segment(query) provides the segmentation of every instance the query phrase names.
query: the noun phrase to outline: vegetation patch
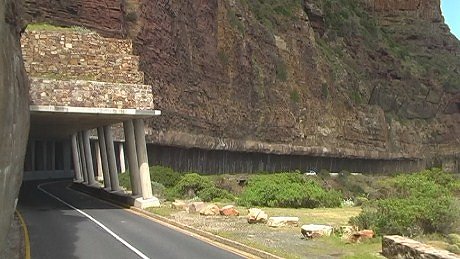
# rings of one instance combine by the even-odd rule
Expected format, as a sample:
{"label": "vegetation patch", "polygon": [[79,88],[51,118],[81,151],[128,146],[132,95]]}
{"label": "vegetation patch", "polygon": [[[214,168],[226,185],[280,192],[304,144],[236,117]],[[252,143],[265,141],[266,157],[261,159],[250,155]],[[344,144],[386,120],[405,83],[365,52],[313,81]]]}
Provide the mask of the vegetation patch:
{"label": "vegetation patch", "polygon": [[342,200],[342,196],[340,192],[332,190],[326,190],[313,180],[308,179],[297,173],[277,173],[279,174],[262,175],[254,176],[249,179],[248,185],[241,195],[238,204],[249,207],[252,206],[277,207],[306,208],[329,207],[339,207]]}
{"label": "vegetation patch", "polygon": [[62,26],[56,26],[52,24],[46,23],[32,23],[27,25],[27,30],[34,31],[67,31],[86,32],[90,32],[92,31],[88,29],[83,27],[77,26],[64,27]]}
{"label": "vegetation patch", "polygon": [[371,228],[381,235],[388,234],[396,234],[408,236],[413,236],[432,233],[448,233],[458,222],[459,209],[455,202],[453,193],[459,189],[459,181],[452,176],[438,169],[435,169],[413,174],[401,174],[396,177],[383,182],[384,186],[381,198],[371,202],[363,208],[363,212],[358,216],[351,219],[349,222],[362,228]]}
{"label": "vegetation patch", "polygon": [[243,0],[242,3],[248,7],[254,15],[257,20],[268,28],[273,29],[278,27],[288,21],[292,20],[295,15],[295,10],[300,10],[301,6],[301,1],[295,0],[285,0],[281,1],[277,0]]}

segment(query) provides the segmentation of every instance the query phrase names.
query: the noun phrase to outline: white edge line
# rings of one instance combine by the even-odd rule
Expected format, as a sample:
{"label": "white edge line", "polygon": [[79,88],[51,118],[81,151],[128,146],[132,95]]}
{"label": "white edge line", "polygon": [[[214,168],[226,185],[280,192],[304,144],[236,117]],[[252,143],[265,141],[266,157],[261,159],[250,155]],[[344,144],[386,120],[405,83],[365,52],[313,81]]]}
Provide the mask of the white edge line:
{"label": "white edge line", "polygon": [[151,259],[126,241],[111,230],[103,224],[88,214],[81,210],[64,201],[58,197],[45,190],[40,186],[44,185],[45,184],[41,184],[37,186],[38,189],[46,194],[78,212],[89,219],[96,224],[121,243],[139,256],[140,258],[145,259]]}

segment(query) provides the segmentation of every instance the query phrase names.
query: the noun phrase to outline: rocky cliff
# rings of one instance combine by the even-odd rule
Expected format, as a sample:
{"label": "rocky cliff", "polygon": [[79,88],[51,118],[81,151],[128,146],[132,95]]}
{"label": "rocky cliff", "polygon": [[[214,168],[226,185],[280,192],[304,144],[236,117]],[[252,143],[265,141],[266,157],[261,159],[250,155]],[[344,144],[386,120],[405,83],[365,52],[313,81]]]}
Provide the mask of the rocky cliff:
{"label": "rocky cliff", "polygon": [[[27,0],[47,7],[41,7],[42,15],[35,15],[35,20],[51,19],[58,23],[88,26],[99,31],[132,37],[147,83],[154,86],[155,106],[163,111],[162,119],[151,122],[150,142],[161,144],[217,149],[270,152],[284,154],[310,154],[323,156],[389,158],[423,158],[441,154],[458,154],[460,128],[460,43],[449,31],[443,20],[439,0],[334,0],[269,0],[158,1],[136,0],[94,2],[89,0],[74,1],[70,10],[55,1]],[[88,5],[98,10],[105,6],[111,11],[96,17],[89,14]]]}
{"label": "rocky cliff", "polygon": [[28,100],[28,91],[27,78],[22,61],[20,45],[19,41],[21,28],[22,27],[18,19],[20,11],[16,1],[12,0],[0,1],[0,111],[0,137],[1,141],[0,148],[0,237],[0,256],[2,259],[2,250],[7,242],[5,240],[12,219],[16,204],[16,200],[21,182],[24,158],[27,141],[29,125]]}

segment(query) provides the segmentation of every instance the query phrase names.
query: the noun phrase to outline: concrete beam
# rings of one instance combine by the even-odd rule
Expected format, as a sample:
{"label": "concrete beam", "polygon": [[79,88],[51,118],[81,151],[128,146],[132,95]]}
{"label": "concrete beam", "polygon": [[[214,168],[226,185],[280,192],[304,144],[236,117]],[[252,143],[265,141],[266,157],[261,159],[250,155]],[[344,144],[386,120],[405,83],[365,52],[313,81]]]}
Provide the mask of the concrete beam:
{"label": "concrete beam", "polygon": [[98,140],[101,156],[101,160],[103,175],[104,182],[104,186],[106,190],[111,190],[111,185],[109,168],[107,152],[106,145],[105,136],[103,127],[99,127],[97,128]]}
{"label": "concrete beam", "polygon": [[79,131],[78,136],[79,150],[81,166],[82,169],[83,183],[87,184],[88,182],[88,176],[86,158],[85,151],[83,142],[83,133]]}
{"label": "concrete beam", "polygon": [[123,143],[119,143],[119,155],[120,169],[120,173],[124,173],[126,172],[125,157],[124,152],[124,148]]}
{"label": "concrete beam", "polygon": [[87,130],[83,132],[83,141],[86,159],[87,175],[88,184],[91,185],[96,185],[94,170],[93,160],[92,155],[90,141],[90,132],[91,131]]}
{"label": "concrete beam", "polygon": [[72,151],[72,155],[74,166],[75,181],[80,182],[84,181],[83,180],[81,169],[80,159],[78,149],[77,139],[77,135],[75,132],[71,137]]}
{"label": "concrete beam", "polygon": [[96,175],[97,175],[97,179],[98,181],[102,181],[104,179],[103,176],[103,172],[102,161],[101,156],[100,143],[98,140],[95,144],[96,166],[97,170]]}
{"label": "concrete beam", "polygon": [[140,176],[142,197],[145,200],[153,198],[151,186],[151,181],[150,179],[149,168],[147,150],[146,146],[145,137],[144,121],[141,119],[137,119],[133,121],[134,125],[134,130],[136,142],[136,148],[138,160]]}
{"label": "concrete beam", "polygon": [[110,124],[109,126],[105,126],[103,127],[104,131],[107,153],[109,167],[110,177],[111,187],[112,191],[119,191],[120,189],[118,177],[117,167],[116,162],[116,158],[113,139],[112,132]]}
{"label": "concrete beam", "polygon": [[132,190],[132,195],[135,196],[139,195],[141,192],[141,185],[138,160],[137,158],[136,145],[133,122],[132,120],[123,122],[125,139],[128,162],[130,174],[130,179]]}
{"label": "concrete beam", "polygon": [[135,118],[149,118],[156,115],[160,115],[162,113],[157,110],[144,110],[128,109],[106,108],[75,107],[63,106],[50,106],[30,105],[31,119],[31,128],[30,130],[31,138],[42,139],[65,139],[76,131],[80,131],[97,128],[103,125],[111,125]]}

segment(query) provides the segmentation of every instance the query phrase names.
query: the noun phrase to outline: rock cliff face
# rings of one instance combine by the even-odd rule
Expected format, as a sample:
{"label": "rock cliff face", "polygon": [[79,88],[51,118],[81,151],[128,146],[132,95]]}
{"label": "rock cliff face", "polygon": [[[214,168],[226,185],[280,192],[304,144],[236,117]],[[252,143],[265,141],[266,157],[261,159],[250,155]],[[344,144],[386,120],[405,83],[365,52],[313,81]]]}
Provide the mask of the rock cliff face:
{"label": "rock cliff face", "polygon": [[[305,0],[302,5],[294,1],[222,1],[180,3],[172,1],[143,2],[139,22],[143,29],[137,37],[137,49],[141,57],[141,65],[148,76],[149,83],[156,85],[158,106],[165,112],[162,121],[150,124],[160,135],[152,134],[151,140],[158,143],[236,150],[258,150],[266,152],[292,153],[307,153],[319,155],[381,157],[422,157],[433,150],[432,145],[454,150],[460,130],[458,100],[460,83],[458,81],[459,43],[449,32],[443,22],[439,1],[424,0],[414,1],[351,1]],[[327,147],[319,153],[303,147]]]}
{"label": "rock cliff face", "polygon": [[24,20],[31,22],[45,22],[68,26],[80,26],[92,28],[107,36],[118,37],[122,37],[126,35],[126,24],[124,11],[126,7],[123,0],[104,0],[100,1],[90,0],[64,1],[56,0],[23,0],[26,12],[24,15]]}
{"label": "rock cliff face", "polygon": [[[146,83],[154,85],[155,105],[164,112],[161,119],[150,122],[151,132],[150,141],[159,144],[229,150],[269,152],[283,154],[307,154],[323,156],[389,158],[425,158],[440,155],[458,156],[460,129],[460,43],[450,33],[443,21],[439,0],[342,0],[264,1],[258,0],[170,1],[129,0],[121,4],[120,35],[126,34],[133,38],[135,50],[140,57],[140,65],[145,74]],[[96,22],[91,18],[63,10],[58,19],[104,31],[99,25],[112,19],[101,17]],[[112,6],[114,1],[99,1],[100,5]],[[89,0],[78,0],[73,4],[80,7]],[[42,16],[52,18],[53,12]]]}
{"label": "rock cliff face", "polygon": [[15,208],[15,204],[22,178],[22,172],[29,127],[28,100],[28,92],[27,79],[22,61],[19,39],[19,35],[21,28],[18,19],[20,16],[17,1],[10,0],[0,2],[0,46],[0,137],[1,141],[0,150],[0,239],[0,257],[2,257],[2,248],[6,244],[5,240]]}

